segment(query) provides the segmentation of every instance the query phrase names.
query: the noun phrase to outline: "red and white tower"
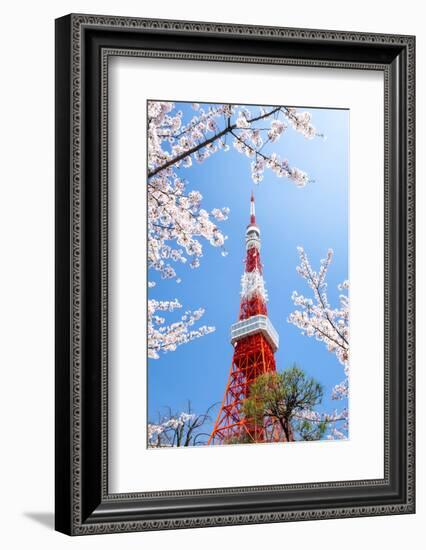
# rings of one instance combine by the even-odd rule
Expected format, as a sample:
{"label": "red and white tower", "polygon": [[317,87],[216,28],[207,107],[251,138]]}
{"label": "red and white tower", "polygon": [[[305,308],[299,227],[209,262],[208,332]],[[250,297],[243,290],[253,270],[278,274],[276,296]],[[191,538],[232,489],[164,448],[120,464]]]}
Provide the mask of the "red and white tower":
{"label": "red and white tower", "polygon": [[[260,238],[260,229],[256,223],[254,198],[252,193],[250,205],[250,222],[246,230],[246,255],[245,270],[241,282],[241,295],[239,320],[231,326],[231,343],[234,348],[232,363],[223,401],[219,413],[209,440],[209,444],[221,444],[241,441],[254,442],[263,442],[267,440],[266,430],[271,430],[271,426],[259,425],[244,417],[242,413],[242,404],[249,395],[251,385],[260,374],[277,371],[274,354],[278,350],[279,340],[278,335],[267,315],[267,294],[263,277],[263,272],[260,256],[261,243]],[[277,433],[277,440],[282,439]]]}

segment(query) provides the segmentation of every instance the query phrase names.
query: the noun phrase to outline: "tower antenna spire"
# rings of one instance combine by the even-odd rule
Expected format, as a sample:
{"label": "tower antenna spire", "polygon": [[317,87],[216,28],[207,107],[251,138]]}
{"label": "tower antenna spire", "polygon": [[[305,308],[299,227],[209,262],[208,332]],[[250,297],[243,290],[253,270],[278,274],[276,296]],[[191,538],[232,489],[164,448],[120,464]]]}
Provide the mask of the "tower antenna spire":
{"label": "tower antenna spire", "polygon": [[256,223],[255,212],[255,202],[253,189],[251,193],[250,206],[250,222],[251,224],[255,224]]}

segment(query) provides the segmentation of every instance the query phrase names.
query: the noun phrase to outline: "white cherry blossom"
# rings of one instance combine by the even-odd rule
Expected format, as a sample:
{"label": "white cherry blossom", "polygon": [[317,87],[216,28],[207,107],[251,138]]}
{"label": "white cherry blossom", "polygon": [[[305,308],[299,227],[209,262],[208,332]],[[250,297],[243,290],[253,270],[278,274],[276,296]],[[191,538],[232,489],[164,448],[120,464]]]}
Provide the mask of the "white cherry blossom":
{"label": "white cherry blossom", "polygon": [[211,406],[205,413],[201,414],[194,413],[191,408],[191,403],[188,401],[188,410],[178,413],[172,413],[171,409],[167,408],[169,412],[165,415],[159,415],[158,423],[148,422],[147,429],[148,448],[175,447],[184,447],[198,445],[202,445],[206,443],[208,434],[205,433],[204,425],[211,420],[210,414]]}
{"label": "white cherry blossom", "polygon": [[183,307],[177,299],[170,301],[159,301],[152,299],[148,299],[148,357],[152,359],[158,359],[160,351],[166,352],[176,350],[177,346],[183,344],[210,333],[214,332],[215,328],[211,326],[204,326],[197,328],[193,328],[196,322],[200,320],[204,313],[203,308],[193,311],[186,311],[178,321],[167,324],[164,314],[172,312]]}
{"label": "white cherry blossom", "polygon": [[[314,337],[325,345],[328,351],[334,354],[343,367],[345,377],[343,381],[335,385],[332,390],[332,399],[339,400],[348,397],[349,393],[349,301],[348,294],[349,284],[347,280],[337,287],[343,293],[339,295],[339,307],[333,308],[328,301],[326,277],[333,255],[333,250],[329,250],[326,258],[322,260],[319,271],[314,271],[303,248],[298,248],[300,264],[297,268],[298,273],[305,279],[313,294],[313,298],[309,298],[294,291],[292,297],[294,305],[298,308],[289,315],[288,321],[300,329],[307,336]],[[334,429],[328,438],[341,438],[341,432]],[[347,430],[348,424],[347,419],[343,428]]]}
{"label": "white cherry blossom", "polygon": [[[293,303],[299,308],[290,314],[289,321],[301,329],[304,334],[311,336],[324,343],[329,351],[334,353],[347,372],[349,362],[349,303],[347,294],[341,294],[339,298],[340,304],[338,308],[332,308],[328,301],[327,292],[326,275],[332,259],[333,251],[329,250],[326,258],[321,261],[320,271],[316,272],[312,269],[307,256],[303,248],[298,247],[300,264],[297,268],[298,273],[306,280],[313,293],[313,298],[308,298],[294,291],[292,295]],[[342,285],[339,285],[339,290],[347,290],[350,286],[346,280]]]}
{"label": "white cherry blossom", "polygon": [[[271,169],[276,176],[287,178],[299,187],[305,186],[309,181],[308,175],[274,153],[266,154],[265,146],[269,143],[276,143],[289,126],[309,139],[317,135],[309,113],[299,113],[296,109],[283,106],[259,108],[225,104],[192,104],[193,115],[184,115],[173,102],[149,100],[147,110],[148,157],[147,161],[148,175],[148,268],[158,273],[161,278],[180,282],[182,276],[179,272],[185,265],[196,270],[200,265],[205,243],[220,249],[223,256],[227,254],[225,247],[226,236],[219,226],[229,217],[229,209],[225,206],[216,206],[209,211],[203,205],[203,195],[192,187],[185,177],[185,171],[189,172],[194,163],[203,163],[219,152],[228,152],[230,143],[239,152],[252,160],[251,172],[254,183],[261,183],[265,169]],[[158,358],[160,350],[171,351],[181,344],[212,331],[213,327],[201,327],[196,331],[178,323],[167,325],[164,321],[157,323],[161,316],[148,316],[149,357]],[[149,286],[151,296],[154,285],[153,281]]]}

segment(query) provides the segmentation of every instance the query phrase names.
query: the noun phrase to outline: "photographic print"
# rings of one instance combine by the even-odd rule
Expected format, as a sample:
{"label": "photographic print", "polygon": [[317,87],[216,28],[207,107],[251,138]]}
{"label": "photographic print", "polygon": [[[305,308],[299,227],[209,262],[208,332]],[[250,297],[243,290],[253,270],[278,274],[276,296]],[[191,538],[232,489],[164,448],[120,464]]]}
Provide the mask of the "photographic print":
{"label": "photographic print", "polygon": [[350,335],[349,272],[349,109],[323,107],[184,102],[152,99],[147,102],[147,229],[148,233],[147,438],[147,448],[202,447],[247,444],[285,444],[349,439],[350,435],[349,402]]}
{"label": "photographic print", "polygon": [[72,14],[56,20],[55,304],[55,527],[60,532],[79,535],[415,513],[415,330],[414,296],[415,40],[415,36]]}

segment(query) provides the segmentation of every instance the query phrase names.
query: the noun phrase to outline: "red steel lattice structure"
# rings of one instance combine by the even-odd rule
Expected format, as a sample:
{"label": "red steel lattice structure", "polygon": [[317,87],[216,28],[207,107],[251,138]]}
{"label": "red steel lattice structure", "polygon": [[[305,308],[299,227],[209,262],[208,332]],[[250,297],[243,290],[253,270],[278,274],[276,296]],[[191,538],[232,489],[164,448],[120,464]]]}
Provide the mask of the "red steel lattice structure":
{"label": "red steel lattice structure", "polygon": [[266,423],[259,425],[243,416],[242,407],[244,401],[249,395],[251,385],[260,374],[277,371],[274,354],[278,348],[279,338],[267,315],[267,295],[263,278],[263,271],[260,256],[260,229],[256,223],[254,197],[252,193],[250,205],[250,221],[246,231],[246,252],[245,271],[242,278],[242,286],[239,319],[231,328],[231,342],[234,347],[232,363],[223,401],[208,444],[238,443],[242,441],[259,443],[272,440],[284,440],[281,431]]}

